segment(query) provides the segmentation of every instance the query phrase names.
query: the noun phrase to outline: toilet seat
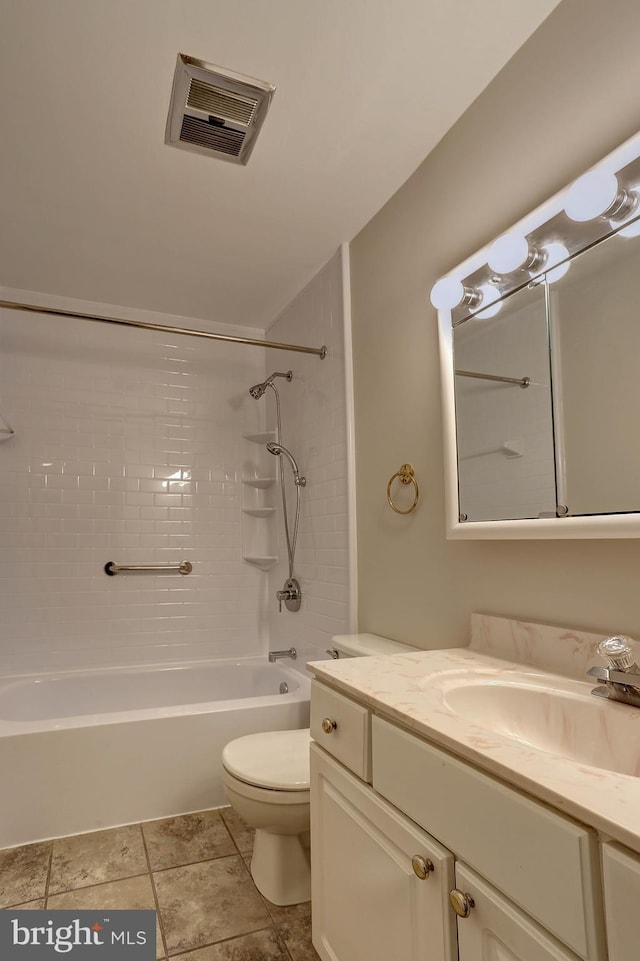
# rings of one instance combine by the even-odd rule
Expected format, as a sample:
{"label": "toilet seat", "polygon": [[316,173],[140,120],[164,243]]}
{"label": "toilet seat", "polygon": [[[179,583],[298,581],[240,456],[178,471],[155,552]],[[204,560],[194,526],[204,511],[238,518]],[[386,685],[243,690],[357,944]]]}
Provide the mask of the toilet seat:
{"label": "toilet seat", "polygon": [[254,734],[235,739],[227,744],[222,753],[222,763],[225,770],[232,776],[248,785],[262,789],[299,794],[310,791],[309,749],[310,735],[308,728],[299,730],[266,732]]}

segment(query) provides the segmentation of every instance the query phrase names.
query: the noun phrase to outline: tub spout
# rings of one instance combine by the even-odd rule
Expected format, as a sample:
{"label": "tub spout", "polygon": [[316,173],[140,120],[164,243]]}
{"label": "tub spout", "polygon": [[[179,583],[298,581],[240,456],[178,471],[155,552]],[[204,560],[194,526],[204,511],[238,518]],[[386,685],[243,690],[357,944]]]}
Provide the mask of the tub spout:
{"label": "tub spout", "polygon": [[268,660],[270,663],[274,663],[278,660],[284,658],[290,658],[295,660],[297,657],[297,653],[296,648],[292,647],[286,650],[272,651],[268,652]]}

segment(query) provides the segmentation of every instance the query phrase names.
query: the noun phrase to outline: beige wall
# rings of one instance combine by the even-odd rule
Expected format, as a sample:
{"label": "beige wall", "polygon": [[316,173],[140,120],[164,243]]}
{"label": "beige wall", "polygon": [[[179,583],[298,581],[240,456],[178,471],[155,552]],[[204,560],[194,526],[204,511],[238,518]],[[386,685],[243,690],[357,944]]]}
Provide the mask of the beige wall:
{"label": "beige wall", "polygon": [[[404,186],[353,241],[351,253],[355,372],[359,590],[359,628],[429,647],[464,644],[471,610],[479,610],[601,631],[623,631],[640,637],[640,540],[590,541],[451,542],[445,536],[441,427],[436,316],[428,301],[430,288],[437,278],[504,230],[638,130],[638,38],[640,34],[640,4],[635,0],[565,0],[484,92]],[[422,502],[414,515],[394,515],[385,502],[387,478],[406,460],[414,464],[422,489]]]}

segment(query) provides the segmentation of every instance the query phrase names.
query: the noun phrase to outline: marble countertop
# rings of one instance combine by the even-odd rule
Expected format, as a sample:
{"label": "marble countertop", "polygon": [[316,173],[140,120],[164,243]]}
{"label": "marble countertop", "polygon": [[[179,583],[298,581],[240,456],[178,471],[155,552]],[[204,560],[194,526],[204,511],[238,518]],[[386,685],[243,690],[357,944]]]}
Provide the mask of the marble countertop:
{"label": "marble countertop", "polygon": [[[601,635],[587,634],[476,614],[470,647],[314,662],[307,666],[317,678],[370,706],[375,711],[499,778],[640,853],[640,710],[599,698],[579,720],[573,712],[571,697],[577,695],[578,708],[595,684],[584,678],[587,665],[603,662],[593,653]],[[450,693],[470,681],[475,684],[516,685],[511,702],[515,721],[509,737],[509,716],[496,726],[482,726],[482,708],[476,712],[472,704],[463,717]],[[522,682],[542,695],[534,699],[554,731],[549,746],[535,748],[517,722],[518,687]],[[592,742],[608,745],[606,755],[625,774],[595,766]],[[553,690],[561,690],[568,700],[554,698]]]}

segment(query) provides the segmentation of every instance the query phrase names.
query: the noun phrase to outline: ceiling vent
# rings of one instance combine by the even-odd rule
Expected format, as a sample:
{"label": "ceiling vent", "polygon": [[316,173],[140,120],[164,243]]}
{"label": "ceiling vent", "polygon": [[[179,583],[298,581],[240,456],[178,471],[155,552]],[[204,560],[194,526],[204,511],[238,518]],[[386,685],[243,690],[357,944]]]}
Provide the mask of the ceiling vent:
{"label": "ceiling vent", "polygon": [[259,131],[266,116],[275,86],[215,66],[179,53],[177,60],[165,137],[165,143],[240,164],[246,164],[253,149]]}

